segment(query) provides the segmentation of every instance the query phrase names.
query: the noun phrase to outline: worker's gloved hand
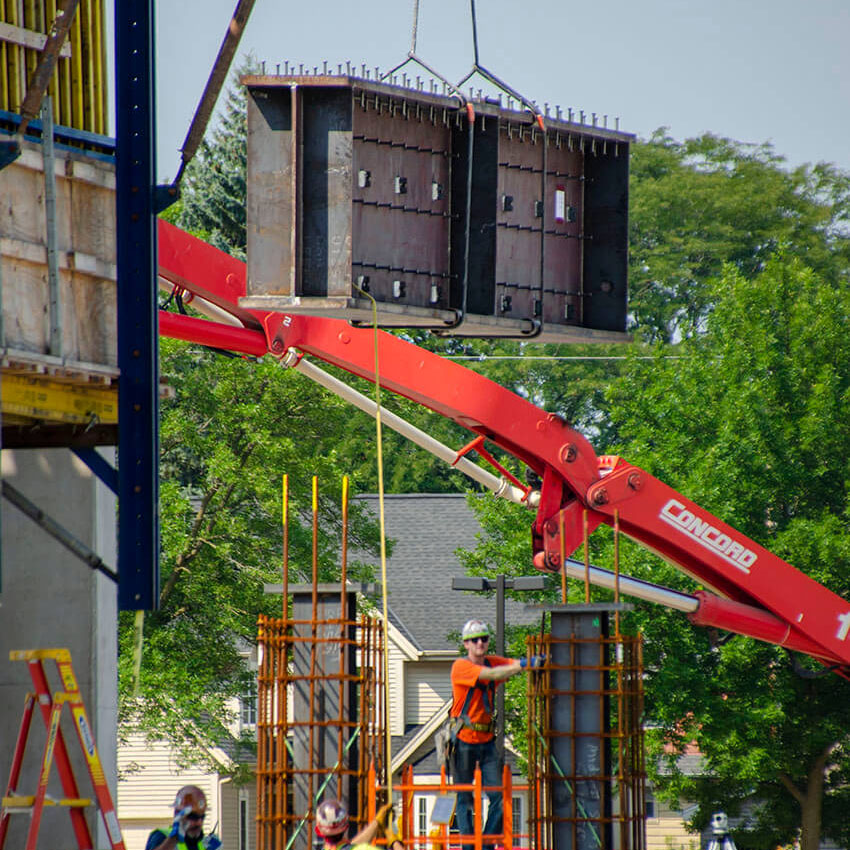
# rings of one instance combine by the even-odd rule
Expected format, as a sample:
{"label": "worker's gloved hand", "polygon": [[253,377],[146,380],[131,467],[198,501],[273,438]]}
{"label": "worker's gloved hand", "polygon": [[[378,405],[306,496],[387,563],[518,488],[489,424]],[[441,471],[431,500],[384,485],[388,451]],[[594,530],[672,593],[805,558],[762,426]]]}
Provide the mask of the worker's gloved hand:
{"label": "worker's gloved hand", "polygon": [[187,820],[186,822],[186,817],[192,810],[190,805],[176,812],[172,825],[170,836],[177,838],[178,842],[183,842],[185,839]]}
{"label": "worker's gloved hand", "polygon": [[388,821],[384,833],[387,847],[390,848],[395,841],[403,842],[402,833],[402,817],[399,815],[398,824],[395,828],[390,818]]}
{"label": "worker's gloved hand", "polygon": [[393,811],[393,802],[388,802],[379,809],[376,815],[376,821],[379,827],[382,831],[386,832],[389,823],[391,823]]}
{"label": "worker's gloved hand", "polygon": [[205,836],[201,843],[204,850],[218,850],[222,845],[221,839],[213,833],[208,834],[210,835]]}
{"label": "worker's gloved hand", "polygon": [[546,658],[546,654],[541,654],[539,655],[534,655],[529,658],[524,658],[520,659],[520,665],[523,669],[527,667],[534,668],[540,668],[545,664]]}

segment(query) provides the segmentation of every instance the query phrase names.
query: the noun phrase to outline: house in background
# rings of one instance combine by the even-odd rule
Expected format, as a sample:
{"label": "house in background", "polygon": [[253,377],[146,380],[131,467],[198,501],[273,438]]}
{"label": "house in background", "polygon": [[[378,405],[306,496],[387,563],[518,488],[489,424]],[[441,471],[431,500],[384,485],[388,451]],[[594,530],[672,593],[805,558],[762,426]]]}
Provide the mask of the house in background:
{"label": "house in background", "polygon": [[[463,494],[406,494],[385,496],[386,534],[396,541],[387,566],[390,631],[389,677],[391,694],[403,695],[389,707],[393,774],[412,764],[416,781],[425,784],[437,784],[440,776],[433,743],[434,733],[446,716],[451,702],[450,667],[459,656],[460,640],[449,640],[449,633],[459,634],[464,622],[472,617],[494,625],[496,621],[495,597],[452,590],[452,579],[464,575],[455,550],[473,549],[482,530]],[[414,794],[414,818],[416,835],[427,836],[435,793]],[[527,610],[524,603],[506,599],[505,622],[514,625],[529,625],[539,623],[539,611]],[[527,833],[527,801],[525,793],[515,793],[513,803],[513,833]],[[504,751],[516,784],[525,783],[509,740]],[[356,497],[377,514],[378,496]],[[494,565],[493,574],[498,574],[498,565]]]}
{"label": "house in background", "polygon": [[[495,599],[452,590],[452,579],[464,574],[455,553],[458,548],[472,549],[481,530],[463,494],[433,495],[386,495],[385,500],[386,534],[395,541],[393,555],[388,560],[389,655],[388,660],[391,700],[389,720],[394,771],[412,763],[418,782],[439,782],[432,735],[445,717],[451,695],[450,670],[460,646],[447,638],[450,632],[459,632],[464,622],[473,617],[495,624]],[[118,813],[128,850],[143,850],[149,831],[170,824],[175,790],[185,783],[198,784],[207,794],[210,806],[206,828],[218,823],[218,831],[229,850],[257,850],[255,830],[256,794],[254,784],[238,787],[228,778],[232,758],[223,748],[209,754],[221,767],[220,773],[181,769],[176,756],[165,743],[151,743],[136,735],[119,747]],[[415,801],[417,832],[427,834],[434,795],[422,794]],[[523,603],[506,601],[506,623],[528,624],[539,619],[539,613],[525,611]],[[252,728],[256,721],[255,695],[247,694],[238,707],[241,728]],[[525,832],[526,804],[522,794],[514,802],[515,833]],[[506,758],[515,770],[515,782],[523,781],[508,743]],[[377,496],[358,497],[377,513]]]}
{"label": "house in background", "polygon": [[[125,843],[126,850],[144,850],[149,833],[156,828],[170,828],[173,817],[173,804],[177,789],[187,784],[197,785],[205,792],[208,806],[204,829],[219,835],[228,850],[256,850],[255,804],[256,792],[254,782],[239,786],[231,780],[237,753],[224,746],[203,752],[207,761],[220,767],[213,773],[203,767],[184,767],[177,753],[165,742],[150,742],[140,733],[134,733],[118,745],[118,768],[117,811]],[[232,705],[236,719],[232,731],[236,739],[243,733],[255,734],[256,726],[256,688]],[[246,647],[243,653],[249,666],[257,668],[255,648]]]}
{"label": "house in background", "polygon": [[[495,598],[452,590],[452,578],[464,575],[455,550],[474,548],[481,530],[464,494],[385,495],[386,535],[395,541],[392,557],[388,559],[389,671],[391,698],[389,721],[393,772],[411,763],[418,783],[438,782],[439,774],[433,744],[433,734],[446,715],[451,694],[450,669],[461,647],[447,636],[459,632],[464,622],[473,617],[496,624]],[[182,784],[195,783],[206,791],[211,808],[206,827],[215,825],[228,850],[257,850],[255,825],[256,791],[253,783],[237,787],[228,777],[232,756],[223,749],[210,754],[222,768],[218,774],[180,768],[176,757],[165,743],[151,744],[136,736],[119,746],[118,812],[128,850],[143,850],[149,831],[170,824],[174,793]],[[682,813],[656,804],[648,790],[647,850],[700,850],[700,836],[685,832]],[[416,835],[427,835],[434,795],[424,792],[414,798]],[[522,601],[506,600],[507,624],[531,624],[539,622],[539,612],[527,609]],[[256,722],[256,695],[251,692],[236,707],[240,729],[253,729]],[[515,794],[513,832],[518,835],[526,832],[527,807],[524,793]],[[526,780],[517,770],[517,760],[508,740],[505,753],[518,785]],[[377,496],[356,497],[377,514]],[[493,564],[493,576],[498,574],[498,564]]]}

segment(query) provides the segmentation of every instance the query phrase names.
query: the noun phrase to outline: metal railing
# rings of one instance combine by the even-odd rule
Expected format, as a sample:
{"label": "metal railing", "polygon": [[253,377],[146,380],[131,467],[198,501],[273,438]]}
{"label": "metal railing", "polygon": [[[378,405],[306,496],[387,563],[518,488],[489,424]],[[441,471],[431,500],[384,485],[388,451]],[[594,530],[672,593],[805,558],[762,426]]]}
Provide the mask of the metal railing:
{"label": "metal railing", "polygon": [[[407,850],[453,850],[465,846],[480,850],[486,845],[494,845],[510,850],[515,847],[541,846],[532,840],[532,832],[513,832],[513,800],[516,793],[528,794],[529,784],[514,783],[509,765],[503,767],[502,784],[498,786],[484,786],[480,768],[475,767],[472,784],[451,783],[442,767],[439,783],[417,781],[412,764],[403,769],[400,782],[393,784],[388,795],[386,786],[379,784],[379,777],[374,768],[370,767],[366,784],[368,790],[366,820],[371,820],[384,800],[391,798],[402,801],[396,807],[400,821],[401,830]],[[471,792],[473,797],[473,833],[468,835],[451,830],[448,824],[441,824],[424,835],[415,830],[417,814],[414,810],[415,796],[431,794],[442,796],[459,792]],[[486,820],[484,809],[484,795],[494,791],[502,792],[503,829],[500,834],[483,834],[483,824]],[[379,846],[386,844],[385,839],[377,838],[374,843]]]}

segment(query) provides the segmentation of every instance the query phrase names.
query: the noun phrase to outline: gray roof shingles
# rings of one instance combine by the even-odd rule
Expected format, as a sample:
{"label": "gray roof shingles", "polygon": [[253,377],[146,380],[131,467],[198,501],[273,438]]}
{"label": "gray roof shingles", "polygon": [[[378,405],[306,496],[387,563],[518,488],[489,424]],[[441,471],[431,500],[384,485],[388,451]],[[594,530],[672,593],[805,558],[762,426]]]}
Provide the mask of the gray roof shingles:
{"label": "gray roof shingles", "polygon": [[[393,622],[417,648],[424,651],[457,650],[457,644],[448,640],[447,635],[452,631],[459,632],[464,622],[474,617],[495,626],[496,608],[494,596],[452,590],[452,578],[465,574],[455,552],[458,548],[473,549],[482,530],[464,494],[391,494],[384,497],[386,535],[395,540],[392,557],[387,561],[388,605]],[[539,613],[525,610],[524,602],[507,599],[505,621],[509,624],[530,624],[539,619]],[[379,498],[375,495],[363,495],[355,498],[367,504],[377,515]],[[480,498],[494,498],[488,494]]]}

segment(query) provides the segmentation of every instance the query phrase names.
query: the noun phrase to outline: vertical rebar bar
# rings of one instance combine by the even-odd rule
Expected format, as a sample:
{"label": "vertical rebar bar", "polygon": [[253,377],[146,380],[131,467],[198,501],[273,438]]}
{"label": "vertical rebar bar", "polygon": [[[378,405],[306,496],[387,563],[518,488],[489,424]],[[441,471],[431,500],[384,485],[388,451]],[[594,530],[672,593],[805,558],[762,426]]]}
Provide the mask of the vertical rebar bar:
{"label": "vertical rebar bar", "polygon": [[[312,476],[312,553],[311,562],[312,566],[311,577],[311,612],[310,633],[311,637],[310,650],[309,681],[309,695],[308,710],[312,718],[315,708],[315,694],[317,651],[318,583],[318,476]],[[309,788],[308,805],[312,807],[314,799],[314,786],[315,774],[313,770],[315,755],[315,726],[311,722],[308,726],[308,752]]]}
{"label": "vertical rebar bar", "polygon": [[284,620],[288,620],[288,601],[289,597],[288,590],[289,556],[289,540],[288,503],[289,499],[288,492],[288,474],[284,474],[282,480],[282,579],[283,583],[282,598],[282,604],[283,608],[282,615]]}
{"label": "vertical rebar bar", "polygon": [[[557,638],[550,635],[528,640],[530,652],[545,652],[549,660],[540,677],[540,691],[528,699],[529,802],[532,821],[530,831],[540,847],[561,847],[565,850],[645,850],[644,821],[645,808],[641,716],[641,637],[611,636],[604,629],[596,638],[562,627]],[[590,715],[575,707],[576,699],[585,705],[596,697],[598,702],[591,712],[598,730],[583,723]],[[589,752],[594,749],[606,752],[596,765],[586,762]],[[591,805],[590,786],[596,786],[595,797],[600,805]],[[615,767],[611,754],[618,759]]]}
{"label": "vertical rebar bar", "polygon": [[347,642],[348,623],[350,619],[347,602],[347,544],[348,522],[348,477],[344,475],[342,484],[341,511],[342,520],[341,537],[340,620],[340,630],[339,637],[340,643],[338,692],[339,714],[338,712],[337,762],[340,766],[340,779],[343,775],[342,770],[344,756],[344,741],[348,683],[347,677],[349,650]]}

